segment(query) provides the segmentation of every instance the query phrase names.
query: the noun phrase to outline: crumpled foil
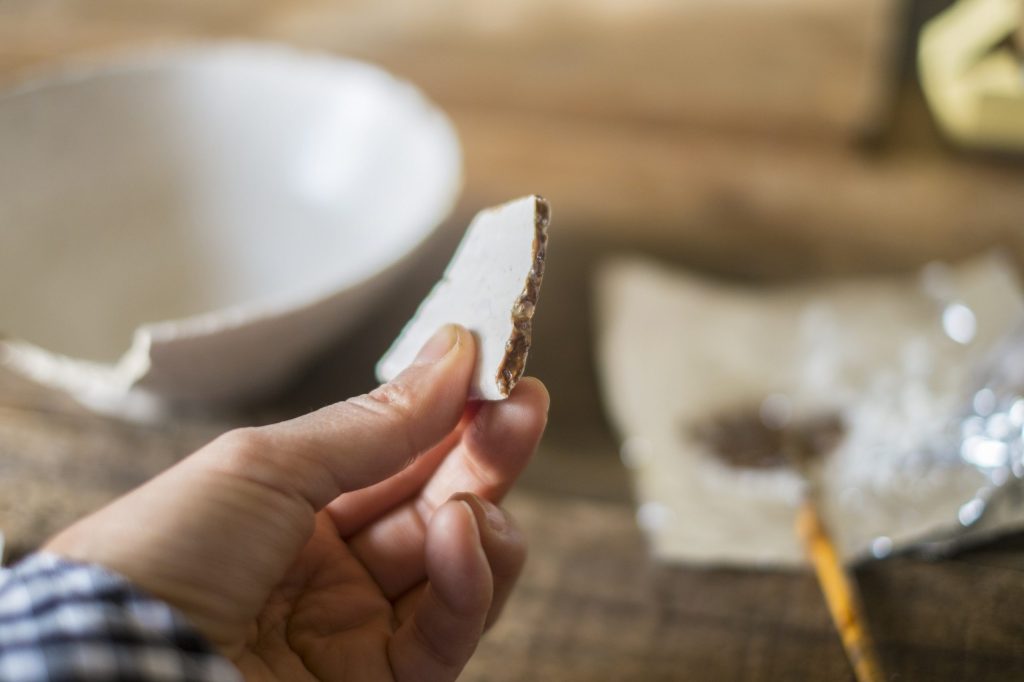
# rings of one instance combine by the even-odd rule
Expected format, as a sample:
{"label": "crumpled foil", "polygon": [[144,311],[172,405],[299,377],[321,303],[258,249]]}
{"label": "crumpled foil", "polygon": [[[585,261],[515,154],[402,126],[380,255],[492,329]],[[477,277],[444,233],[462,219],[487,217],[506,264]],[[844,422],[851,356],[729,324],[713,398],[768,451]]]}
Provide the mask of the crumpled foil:
{"label": "crumpled foil", "polygon": [[[1024,460],[1024,298],[1011,268],[996,256],[953,266],[933,264],[913,275],[756,288],[711,281],[645,261],[621,260],[606,264],[597,280],[599,367],[607,410],[623,438],[622,456],[633,477],[638,503],[637,517],[659,558],[699,563],[793,565],[803,563],[804,552],[793,530],[796,510],[812,480],[823,515],[843,558],[883,557],[906,546],[946,550],[1024,525],[1024,505],[1019,501]],[[709,421],[755,406],[766,423],[780,419],[809,422],[835,414],[844,427],[839,444],[803,473],[791,467],[738,468],[729,464],[697,436]]]}
{"label": "crumpled foil", "polygon": [[937,454],[957,457],[965,464],[978,470],[984,477],[984,483],[971,498],[963,503],[957,511],[958,522],[966,529],[978,527],[998,504],[1011,504],[1019,508],[1022,502],[1022,482],[1024,478],[1024,323],[1020,323],[996,348],[979,373],[978,385],[968,396],[966,412],[953,424],[953,435],[948,444]]}

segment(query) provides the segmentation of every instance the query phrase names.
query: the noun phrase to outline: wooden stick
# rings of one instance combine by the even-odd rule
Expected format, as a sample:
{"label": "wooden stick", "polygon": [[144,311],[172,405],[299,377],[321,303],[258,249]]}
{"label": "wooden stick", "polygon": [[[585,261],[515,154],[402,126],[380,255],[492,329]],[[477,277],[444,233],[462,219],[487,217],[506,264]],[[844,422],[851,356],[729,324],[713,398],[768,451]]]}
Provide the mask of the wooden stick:
{"label": "wooden stick", "polygon": [[797,517],[796,528],[815,571],[817,579],[824,595],[832,620],[841,638],[845,650],[858,682],[881,682],[884,678],[877,654],[867,628],[856,586],[838,558],[834,545],[820,516],[815,498],[808,494],[801,506]]}

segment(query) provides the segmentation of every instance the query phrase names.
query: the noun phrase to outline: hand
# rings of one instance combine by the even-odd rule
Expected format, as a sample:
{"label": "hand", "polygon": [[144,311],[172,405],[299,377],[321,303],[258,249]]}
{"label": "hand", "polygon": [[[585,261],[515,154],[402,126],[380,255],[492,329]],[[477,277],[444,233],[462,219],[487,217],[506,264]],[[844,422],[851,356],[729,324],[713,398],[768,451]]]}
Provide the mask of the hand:
{"label": "hand", "polygon": [[546,422],[548,396],[539,380],[523,379],[505,402],[466,404],[476,347],[471,333],[454,326],[441,329],[400,377],[370,393],[276,425],[229,432],[138,489],[59,534],[44,549],[112,569],[181,610],[251,680],[452,680],[458,675],[510,593],[525,558],[525,542],[510,517],[496,506],[534,452]]}

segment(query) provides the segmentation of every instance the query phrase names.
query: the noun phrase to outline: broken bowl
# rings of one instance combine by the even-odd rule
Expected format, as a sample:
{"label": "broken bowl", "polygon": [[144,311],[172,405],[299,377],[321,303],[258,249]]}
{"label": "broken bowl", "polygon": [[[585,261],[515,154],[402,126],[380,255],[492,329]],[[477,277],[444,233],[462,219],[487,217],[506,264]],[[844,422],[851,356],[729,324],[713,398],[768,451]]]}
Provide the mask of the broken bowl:
{"label": "broken bowl", "polygon": [[251,399],[279,384],[311,355],[342,335],[376,302],[401,271],[401,266],[448,216],[461,186],[461,154],[450,120],[412,86],[366,63],[279,46],[235,43],[159,50],[69,67],[30,79],[0,95],[0,366],[70,394],[94,408],[135,416],[157,413],[170,404],[223,403]]}

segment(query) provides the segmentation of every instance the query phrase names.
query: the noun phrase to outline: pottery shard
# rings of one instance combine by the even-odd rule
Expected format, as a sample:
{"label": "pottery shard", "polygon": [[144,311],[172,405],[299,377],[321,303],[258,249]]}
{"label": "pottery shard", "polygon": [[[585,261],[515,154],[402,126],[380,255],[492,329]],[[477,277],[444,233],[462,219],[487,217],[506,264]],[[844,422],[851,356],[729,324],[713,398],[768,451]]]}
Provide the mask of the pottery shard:
{"label": "pottery shard", "polygon": [[458,323],[474,333],[479,349],[470,395],[474,399],[499,400],[507,397],[523,373],[532,338],[532,320],[543,277],[550,210],[547,202],[539,196],[529,196],[480,212],[473,220],[440,281],[435,285],[397,339],[377,365],[377,376],[382,381],[391,380],[413,361],[419,350],[435,331],[446,323]]}

